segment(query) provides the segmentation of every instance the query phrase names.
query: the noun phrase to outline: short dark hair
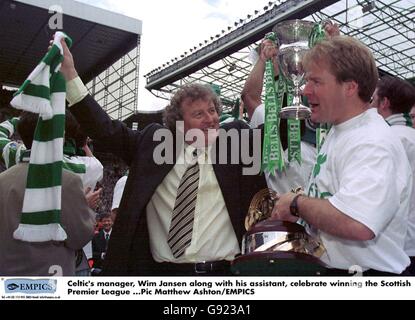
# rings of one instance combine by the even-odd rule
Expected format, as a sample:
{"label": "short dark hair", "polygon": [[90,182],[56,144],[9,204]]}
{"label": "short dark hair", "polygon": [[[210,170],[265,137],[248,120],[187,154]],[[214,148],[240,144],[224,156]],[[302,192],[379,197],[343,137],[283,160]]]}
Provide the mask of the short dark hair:
{"label": "short dark hair", "polygon": [[20,118],[17,124],[17,130],[23,142],[27,149],[31,149],[34,137],[35,128],[36,128],[38,120],[39,115],[31,112],[24,111],[20,116]]}
{"label": "short dark hair", "polygon": [[415,87],[408,82],[399,78],[391,76],[384,76],[378,81],[377,88],[377,95],[380,99],[387,98],[390,103],[390,109],[392,114],[403,113],[409,113],[412,107],[415,103]]}
{"label": "short dark hair", "polygon": [[[38,122],[39,114],[38,114],[25,111],[21,113],[19,121],[17,125],[17,130],[21,138],[27,149],[31,149],[34,137],[34,133]],[[65,140],[72,139],[75,141],[77,147],[81,147],[85,145],[87,137],[82,131],[79,124],[75,118],[68,109],[66,109],[65,116]]]}
{"label": "short dark hair", "polygon": [[106,219],[110,218],[112,221],[111,215],[108,213],[103,213],[105,214],[100,214],[99,219],[101,221],[105,219]]}
{"label": "short dark hair", "polygon": [[77,148],[82,148],[87,142],[87,135],[82,131],[80,126],[78,122],[74,116],[72,114],[69,109],[66,109],[65,118],[65,140],[73,139],[75,142]]}
{"label": "short dark hair", "polygon": [[200,99],[207,101],[212,101],[219,116],[222,113],[221,102],[219,98],[215,93],[212,88],[208,85],[193,83],[184,86],[177,91],[171,99],[170,103],[165,109],[163,115],[163,122],[170,130],[175,131],[176,125],[176,121],[183,120],[183,116],[181,110],[181,105],[185,99],[189,99],[193,102]]}

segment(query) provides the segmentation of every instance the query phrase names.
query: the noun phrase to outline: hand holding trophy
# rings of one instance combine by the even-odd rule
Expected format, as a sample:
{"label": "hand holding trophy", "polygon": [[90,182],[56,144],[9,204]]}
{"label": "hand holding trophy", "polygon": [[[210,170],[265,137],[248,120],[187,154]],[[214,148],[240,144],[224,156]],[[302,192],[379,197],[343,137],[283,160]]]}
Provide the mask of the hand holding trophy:
{"label": "hand holding trophy", "polygon": [[[242,240],[242,254],[233,261],[232,266],[233,273],[239,275],[311,276],[324,275],[326,270],[325,264],[319,258],[326,250],[318,239],[308,234],[303,226],[298,223],[269,219],[275,204],[279,199],[279,195],[270,189],[266,189],[257,193],[252,200],[245,222],[245,226],[247,231]],[[290,121],[296,121],[310,117],[311,109],[301,104],[300,89],[304,82],[305,72],[302,63],[303,58],[309,48],[327,35],[331,37],[339,34],[338,26],[330,21],[325,21],[319,24],[307,21],[297,20],[288,20],[278,24],[272,29],[278,38],[279,46],[278,58],[280,70],[285,82],[289,95],[293,94],[292,104],[281,109],[280,114],[281,118],[286,118]],[[270,112],[273,117],[277,116],[279,108],[270,108]],[[293,193],[301,193],[302,189],[295,189]],[[279,84],[277,88],[285,87]],[[267,99],[264,104],[267,106]]]}
{"label": "hand holding trophy", "polygon": [[[279,79],[274,82],[275,77],[273,73],[274,69],[271,61],[266,61],[265,74],[265,102],[264,143],[263,151],[262,166],[264,170],[272,174],[283,171],[285,167],[283,159],[281,145],[279,141],[279,123],[280,118],[287,119],[288,133],[288,162],[297,161],[301,166],[301,144],[300,139],[301,135],[300,124],[300,120],[309,118],[312,110],[301,103],[301,87],[304,82],[305,72],[303,66],[303,59],[310,46],[325,36],[321,24],[316,24],[310,21],[294,20],[288,20],[278,24],[273,28],[273,32],[266,34],[267,39],[277,40],[279,47],[278,55],[279,75]],[[288,106],[282,108],[285,94],[285,92]]]}
{"label": "hand holding trophy", "polygon": [[293,104],[283,108],[280,113],[281,118],[298,119],[305,119],[310,117],[311,113],[310,109],[301,103],[300,87],[303,85],[305,73],[302,64],[302,60],[306,52],[309,48],[309,39],[315,24],[313,22],[300,20],[287,20],[276,25],[273,29],[278,39],[280,47],[278,58],[279,60],[280,70],[286,82],[287,86],[293,88]]}
{"label": "hand holding trophy", "polygon": [[[244,236],[242,242],[242,255],[236,258],[232,264],[232,272],[238,275],[297,276],[311,275],[312,276],[324,274],[325,266],[318,258],[325,252],[324,248],[318,240],[307,234],[303,226],[296,223],[277,220],[270,220],[272,210],[276,201],[280,198],[277,193],[269,189],[264,189],[257,193],[252,200],[245,221],[245,225],[247,232]],[[303,191],[299,188],[292,192],[301,193]]]}
{"label": "hand holding trophy", "polygon": [[[278,57],[280,68],[286,82],[287,86],[293,88],[293,101],[291,105],[283,108],[280,113],[281,118],[294,119],[304,119],[309,118],[311,114],[311,110],[302,104],[300,91],[304,81],[305,72],[302,63],[303,58],[308,49],[317,42],[324,29],[324,33],[327,38],[331,38],[340,34],[338,26],[332,20],[328,19],[318,24],[309,21],[297,20],[288,20],[277,24],[273,29],[278,39],[280,47]],[[319,32],[316,27],[321,29]]]}

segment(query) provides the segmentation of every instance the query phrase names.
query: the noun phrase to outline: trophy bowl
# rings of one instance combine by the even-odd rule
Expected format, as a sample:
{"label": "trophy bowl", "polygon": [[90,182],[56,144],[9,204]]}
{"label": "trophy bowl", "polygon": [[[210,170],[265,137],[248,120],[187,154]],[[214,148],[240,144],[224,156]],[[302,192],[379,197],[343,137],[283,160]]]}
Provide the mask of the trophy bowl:
{"label": "trophy bowl", "polygon": [[300,224],[276,220],[269,220],[273,206],[278,199],[278,195],[273,191],[268,189],[263,189],[254,196],[245,221],[247,231],[243,237],[241,255],[234,259],[231,265],[232,272],[237,275],[248,276],[260,275],[277,276],[313,276],[325,274],[326,266],[318,258],[325,252],[324,248],[318,240],[307,234],[306,230]]}
{"label": "trophy bowl", "polygon": [[305,119],[310,117],[311,111],[308,107],[304,106],[301,102],[300,88],[304,83],[305,72],[302,63],[303,58],[309,47],[309,38],[315,25],[313,22],[300,20],[288,20],[277,24],[273,29],[277,36],[280,45],[278,57],[281,72],[288,86],[293,87],[293,100],[292,105],[282,108],[280,114],[281,118],[300,119]]}

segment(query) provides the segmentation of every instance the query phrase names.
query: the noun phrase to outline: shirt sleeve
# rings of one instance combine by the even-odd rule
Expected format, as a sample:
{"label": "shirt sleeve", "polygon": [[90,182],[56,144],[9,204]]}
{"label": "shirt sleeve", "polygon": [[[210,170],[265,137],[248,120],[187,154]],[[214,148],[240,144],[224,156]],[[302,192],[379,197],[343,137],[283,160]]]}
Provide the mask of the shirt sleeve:
{"label": "shirt sleeve", "polygon": [[83,181],[84,188],[91,187],[92,190],[94,190],[97,182],[103,179],[103,167],[101,163],[97,158],[85,156],[86,157],[78,157],[78,159],[82,161],[85,165],[86,172],[82,179]]}
{"label": "shirt sleeve", "polygon": [[398,189],[393,187],[395,183],[394,179],[396,170],[393,157],[387,149],[381,146],[373,144],[366,143],[356,147],[350,152],[346,152],[342,153],[341,165],[337,168],[340,188],[329,200],[332,205],[345,214],[365,225],[369,228],[377,235],[387,224],[398,210],[400,205],[400,197],[397,191]]}
{"label": "shirt sleeve", "polygon": [[116,209],[118,208],[122,197],[126,182],[127,178],[127,176],[124,176],[118,180],[114,188],[114,190],[112,204],[111,210]]}
{"label": "shirt sleeve", "polygon": [[265,109],[264,104],[260,104],[255,110],[250,121],[250,127],[252,128],[256,128],[263,124],[264,124],[265,116]]}
{"label": "shirt sleeve", "polygon": [[66,95],[66,99],[69,103],[69,107],[77,103],[83,99],[84,99],[87,94],[88,96],[88,91],[87,89],[80,78],[81,77],[77,77],[67,82],[66,87],[67,85],[66,91],[67,91]]}

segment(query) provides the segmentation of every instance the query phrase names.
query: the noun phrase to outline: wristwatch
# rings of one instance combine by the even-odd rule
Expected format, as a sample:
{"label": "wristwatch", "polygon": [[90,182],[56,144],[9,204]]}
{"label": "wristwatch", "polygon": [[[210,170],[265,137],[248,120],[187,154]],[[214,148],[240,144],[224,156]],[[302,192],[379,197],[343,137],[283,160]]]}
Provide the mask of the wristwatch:
{"label": "wristwatch", "polygon": [[290,213],[294,216],[299,217],[298,206],[298,198],[303,195],[301,194],[297,194],[292,200],[290,206]]}

